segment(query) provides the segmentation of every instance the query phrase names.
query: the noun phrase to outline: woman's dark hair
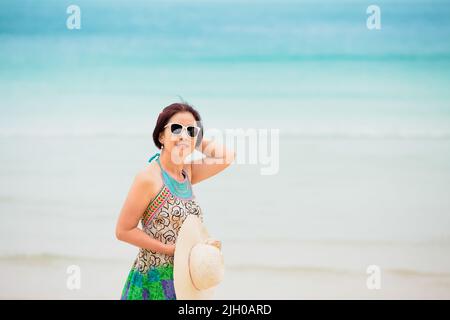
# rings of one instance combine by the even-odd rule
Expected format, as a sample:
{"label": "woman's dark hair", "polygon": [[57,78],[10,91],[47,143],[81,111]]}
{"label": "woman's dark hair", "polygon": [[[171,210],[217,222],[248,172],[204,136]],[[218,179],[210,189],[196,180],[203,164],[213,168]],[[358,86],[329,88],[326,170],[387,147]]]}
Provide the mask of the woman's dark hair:
{"label": "woman's dark hair", "polygon": [[153,140],[157,148],[160,149],[162,148],[162,144],[159,140],[159,134],[163,131],[165,126],[173,115],[179,112],[190,112],[194,118],[197,122],[197,126],[200,126],[200,131],[197,137],[196,146],[197,147],[200,145],[203,137],[203,126],[200,115],[197,110],[195,110],[192,106],[185,102],[181,103],[174,103],[164,108],[160,113],[157,120],[153,133]]}

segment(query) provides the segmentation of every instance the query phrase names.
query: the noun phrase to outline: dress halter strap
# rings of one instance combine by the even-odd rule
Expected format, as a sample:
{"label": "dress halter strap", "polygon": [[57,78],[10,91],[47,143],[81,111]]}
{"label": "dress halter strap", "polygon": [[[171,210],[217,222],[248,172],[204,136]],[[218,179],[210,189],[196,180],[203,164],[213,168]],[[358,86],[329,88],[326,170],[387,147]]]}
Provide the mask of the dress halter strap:
{"label": "dress halter strap", "polygon": [[152,156],[148,161],[149,163],[154,159],[157,157],[159,158],[160,154],[161,153],[154,153],[156,154]]}
{"label": "dress halter strap", "polygon": [[[163,169],[161,164],[159,160],[160,156],[160,153],[157,153],[151,157],[148,162],[150,162],[154,159],[156,158],[156,160],[155,160],[158,164],[161,170],[162,171],[168,175],[169,177],[178,182],[176,179],[171,176]],[[182,172],[185,177],[187,177],[186,173],[185,172],[183,168],[182,171]],[[180,182],[180,183],[184,182],[185,181]]]}
{"label": "dress halter strap", "polygon": [[182,171],[185,177],[184,181],[181,182],[172,177],[169,173],[164,170],[159,160],[160,156],[160,153],[157,153],[151,157],[148,161],[149,162],[156,158],[155,160],[158,164],[161,170],[162,177],[165,185],[168,187],[172,194],[176,195],[178,197],[188,199],[193,197],[192,188],[187,174],[183,169]]}
{"label": "dress halter strap", "polygon": [[160,153],[157,153],[151,157],[148,162],[150,162],[154,159],[156,159],[155,161],[157,162],[162,172],[165,172],[165,170],[163,169],[159,160],[160,157]]}

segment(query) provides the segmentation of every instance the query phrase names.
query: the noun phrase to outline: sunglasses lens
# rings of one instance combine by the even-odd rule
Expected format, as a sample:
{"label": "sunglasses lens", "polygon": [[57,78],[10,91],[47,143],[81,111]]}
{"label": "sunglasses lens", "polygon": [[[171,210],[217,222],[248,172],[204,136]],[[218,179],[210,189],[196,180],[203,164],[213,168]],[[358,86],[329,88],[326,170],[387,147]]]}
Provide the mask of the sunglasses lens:
{"label": "sunglasses lens", "polygon": [[187,131],[190,137],[196,137],[199,131],[200,130],[196,127],[191,126],[187,127]]}
{"label": "sunglasses lens", "polygon": [[172,124],[171,127],[171,131],[172,133],[177,135],[181,134],[182,128],[183,127],[179,124]]}

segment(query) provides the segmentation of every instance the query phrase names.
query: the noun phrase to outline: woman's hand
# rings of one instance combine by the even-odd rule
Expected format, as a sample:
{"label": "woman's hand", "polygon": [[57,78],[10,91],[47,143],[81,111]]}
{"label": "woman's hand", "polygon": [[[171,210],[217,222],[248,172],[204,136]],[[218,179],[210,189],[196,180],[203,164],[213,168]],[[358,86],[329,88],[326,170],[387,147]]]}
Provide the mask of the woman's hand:
{"label": "woman's hand", "polygon": [[175,249],[175,245],[171,244],[165,244],[164,247],[164,254],[171,256],[174,256]]}

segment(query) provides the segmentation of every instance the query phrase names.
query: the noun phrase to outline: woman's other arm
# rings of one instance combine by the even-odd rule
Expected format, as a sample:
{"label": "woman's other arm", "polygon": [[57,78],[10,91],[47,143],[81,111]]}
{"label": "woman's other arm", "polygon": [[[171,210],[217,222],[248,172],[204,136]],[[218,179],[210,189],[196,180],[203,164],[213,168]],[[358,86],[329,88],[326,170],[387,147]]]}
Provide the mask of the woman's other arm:
{"label": "woman's other arm", "polygon": [[117,223],[115,233],[117,239],[145,249],[160,252],[169,255],[173,255],[175,247],[174,245],[165,244],[147,234],[138,227],[139,222],[148,205],[149,197],[154,189],[154,181],[142,172],[136,175],[128,194],[120,213]]}

